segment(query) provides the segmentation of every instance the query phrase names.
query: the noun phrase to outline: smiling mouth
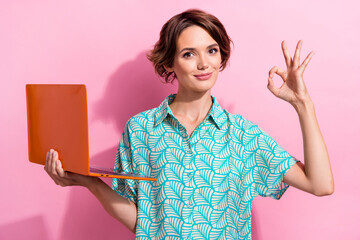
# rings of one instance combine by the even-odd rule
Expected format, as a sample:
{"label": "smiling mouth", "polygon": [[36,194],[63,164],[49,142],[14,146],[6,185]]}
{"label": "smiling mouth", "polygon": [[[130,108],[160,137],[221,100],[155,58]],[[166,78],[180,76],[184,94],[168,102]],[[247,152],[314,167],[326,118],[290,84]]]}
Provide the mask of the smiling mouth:
{"label": "smiling mouth", "polygon": [[197,79],[201,80],[205,80],[209,79],[212,75],[212,72],[203,74],[194,75]]}

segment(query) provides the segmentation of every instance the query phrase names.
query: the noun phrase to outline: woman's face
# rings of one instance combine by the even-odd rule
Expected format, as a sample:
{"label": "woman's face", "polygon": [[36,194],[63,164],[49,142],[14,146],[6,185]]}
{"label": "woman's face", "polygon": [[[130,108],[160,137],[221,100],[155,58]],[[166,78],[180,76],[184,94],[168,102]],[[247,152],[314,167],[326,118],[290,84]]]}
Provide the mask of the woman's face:
{"label": "woman's face", "polygon": [[190,92],[203,93],[211,90],[216,81],[221,64],[221,59],[220,48],[216,42],[203,28],[194,25],[183,30],[177,41],[177,48],[174,60],[173,67],[165,69],[170,72],[175,72],[179,87],[178,92]]}

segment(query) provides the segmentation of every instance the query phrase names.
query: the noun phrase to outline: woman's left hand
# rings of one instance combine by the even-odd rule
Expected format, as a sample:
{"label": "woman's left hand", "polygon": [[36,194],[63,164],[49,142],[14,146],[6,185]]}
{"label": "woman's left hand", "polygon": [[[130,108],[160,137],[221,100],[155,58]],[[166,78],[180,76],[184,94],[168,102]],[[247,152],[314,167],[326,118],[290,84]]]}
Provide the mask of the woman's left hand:
{"label": "woman's left hand", "polygon": [[[288,102],[294,106],[294,107],[311,99],[306,88],[303,78],[303,74],[310,60],[314,54],[314,51],[310,52],[302,63],[300,65],[300,53],[302,44],[302,40],[298,41],[294,56],[292,59],[289,53],[284,40],[282,43],[282,49],[284,56],[286,64],[287,70],[285,71],[275,65],[269,72],[268,83],[268,89],[276,96]],[[274,85],[273,79],[275,73],[280,76],[284,82],[279,88]]]}

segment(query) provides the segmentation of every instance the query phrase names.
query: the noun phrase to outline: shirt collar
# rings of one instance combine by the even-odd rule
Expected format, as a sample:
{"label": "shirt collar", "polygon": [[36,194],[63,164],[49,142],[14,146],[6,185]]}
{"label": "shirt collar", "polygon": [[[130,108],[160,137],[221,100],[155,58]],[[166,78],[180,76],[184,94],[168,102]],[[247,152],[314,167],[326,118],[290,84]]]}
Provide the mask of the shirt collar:
{"label": "shirt collar", "polygon": [[[221,129],[227,121],[227,118],[226,111],[223,110],[220,105],[215,98],[215,97],[211,96],[213,101],[213,103],[210,111],[207,118],[211,118],[214,122],[217,128]],[[155,115],[154,127],[158,126],[159,124],[163,122],[165,118],[169,115],[170,115],[174,116],[169,106],[174,99],[176,95],[177,94],[170,94],[159,106]]]}
{"label": "shirt collar", "polygon": [[215,124],[216,124],[217,128],[221,129],[225,124],[227,121],[227,115],[225,110],[221,108],[220,104],[217,102],[216,98],[212,96],[213,102],[212,108],[211,109],[208,115],[209,119],[211,117]]}
{"label": "shirt collar", "polygon": [[171,110],[169,106],[169,105],[174,99],[176,95],[177,94],[170,94],[159,106],[156,112],[155,116],[154,127],[158,126],[161,122],[162,123],[165,118],[166,118],[168,114],[173,115]]}

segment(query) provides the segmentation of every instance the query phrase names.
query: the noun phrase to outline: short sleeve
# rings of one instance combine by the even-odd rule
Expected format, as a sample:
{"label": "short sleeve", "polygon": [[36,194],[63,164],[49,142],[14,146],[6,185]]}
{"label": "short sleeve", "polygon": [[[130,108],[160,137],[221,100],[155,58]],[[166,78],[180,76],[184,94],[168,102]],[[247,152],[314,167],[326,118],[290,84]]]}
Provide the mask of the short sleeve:
{"label": "short sleeve", "polygon": [[[118,149],[116,155],[115,164],[115,168],[114,166],[115,171],[130,173],[134,173],[135,168],[132,153],[129,124],[127,123],[123,132]],[[128,199],[137,204],[137,196],[138,182],[133,180],[128,179],[124,179],[114,178],[112,184],[113,189],[120,195]]]}
{"label": "short sleeve", "polygon": [[260,196],[266,197],[270,197],[276,199],[280,199],[290,185],[282,183],[286,173],[293,165],[299,161],[286,152],[282,147],[277,144],[275,140],[262,130],[258,128],[259,133],[257,139],[257,148],[254,153],[256,154],[256,163],[254,171],[254,178],[257,191]]}

